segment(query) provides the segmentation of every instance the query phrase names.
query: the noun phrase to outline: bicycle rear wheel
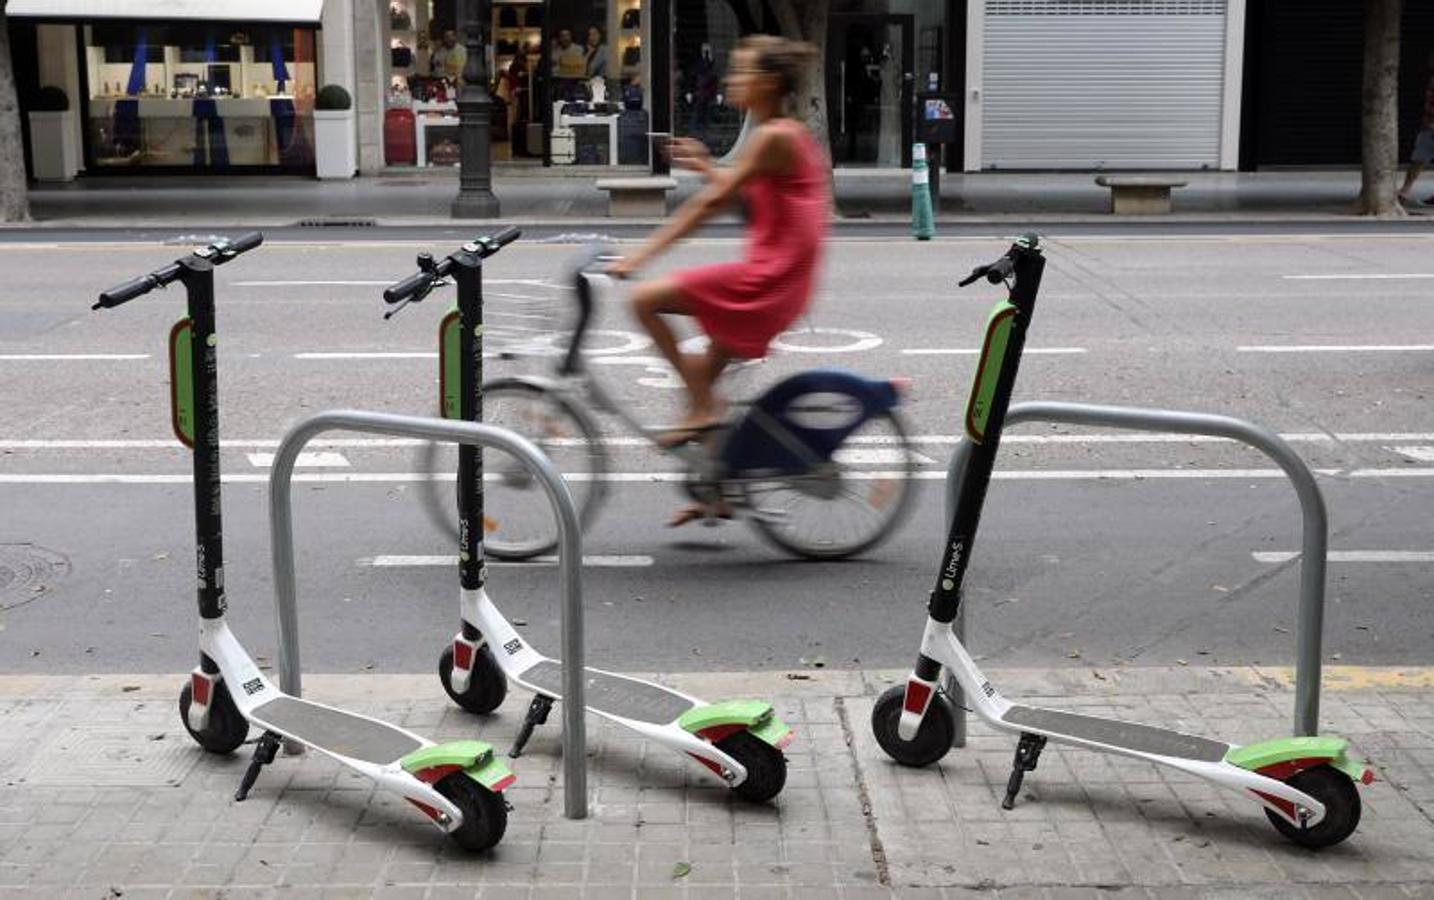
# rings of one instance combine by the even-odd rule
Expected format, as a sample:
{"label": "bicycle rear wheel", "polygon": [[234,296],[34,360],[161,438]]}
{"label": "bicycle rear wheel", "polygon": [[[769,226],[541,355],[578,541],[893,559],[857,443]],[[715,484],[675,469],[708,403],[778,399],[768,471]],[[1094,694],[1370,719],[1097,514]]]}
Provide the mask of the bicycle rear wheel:
{"label": "bicycle rear wheel", "polygon": [[848,438],[825,465],[808,474],[770,481],[744,483],[745,498],[750,509],[748,520],[761,536],[783,551],[808,559],[827,560],[847,558],[874,548],[888,538],[909,513],[913,497],[912,478],[917,462],[901,418],[892,410],[869,419]]}
{"label": "bicycle rear wheel", "polygon": [[[586,529],[603,498],[606,461],[596,424],[587,413],[559,393],[532,382],[504,378],[483,386],[483,423],[510,429],[530,440],[547,454],[563,477]],[[497,450],[484,450],[484,551],[489,557],[519,561],[553,551],[558,541],[557,523],[540,482],[514,458]],[[419,450],[417,470],[427,476],[420,481],[420,495],[429,518],[456,544],[458,537],[456,506],[457,447],[451,444],[425,443]]]}

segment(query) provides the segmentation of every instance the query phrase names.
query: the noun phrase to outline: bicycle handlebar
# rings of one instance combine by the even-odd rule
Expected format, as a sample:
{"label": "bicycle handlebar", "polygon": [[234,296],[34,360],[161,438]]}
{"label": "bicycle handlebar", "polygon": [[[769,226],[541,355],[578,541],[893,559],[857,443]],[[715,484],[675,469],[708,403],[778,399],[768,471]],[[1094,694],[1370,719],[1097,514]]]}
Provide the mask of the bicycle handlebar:
{"label": "bicycle handlebar", "polygon": [[[179,278],[183,272],[185,257],[139,278],[125,282],[110,288],[100,294],[92,309],[113,308],[144,295],[157,288],[163,288]],[[232,240],[222,239],[192,252],[191,256],[206,260],[213,265],[221,265],[237,256],[263,244],[263,234],[255,230]]]}
{"label": "bicycle handlebar", "polygon": [[463,246],[454,253],[435,263],[431,255],[425,253],[418,256],[419,271],[388,287],[383,293],[384,300],[390,304],[403,304],[420,301],[439,281],[450,273],[459,254],[475,255],[484,260],[521,236],[522,232],[519,227],[511,226],[494,235],[478,237]]}

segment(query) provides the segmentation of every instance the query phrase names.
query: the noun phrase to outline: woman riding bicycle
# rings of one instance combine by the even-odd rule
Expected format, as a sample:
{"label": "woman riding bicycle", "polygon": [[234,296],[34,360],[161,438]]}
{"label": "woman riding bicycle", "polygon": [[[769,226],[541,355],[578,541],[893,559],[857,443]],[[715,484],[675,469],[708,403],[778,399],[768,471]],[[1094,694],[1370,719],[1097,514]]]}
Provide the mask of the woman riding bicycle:
{"label": "woman riding bicycle", "polygon": [[[615,277],[629,276],[741,196],[747,209],[746,251],[741,261],[706,265],[639,282],[632,292],[634,314],[687,386],[689,403],[686,417],[660,441],[668,447],[698,439],[720,421],[724,407],[713,386],[731,360],[764,357],[771,341],[805,311],[812,294],[831,215],[830,165],[827,155],[804,125],[785,112],[800,83],[800,73],[816,51],[810,45],[767,35],[745,37],[732,53],[725,85],[727,103],[749,115],[755,125],[732,166],[717,166],[701,141],[677,138],[669,147],[674,164],[702,173],[708,182],[635,252],[607,269]],[[710,340],[703,354],[682,354],[665,315],[692,315]],[[700,509],[680,512],[672,524],[681,524],[707,512]]]}

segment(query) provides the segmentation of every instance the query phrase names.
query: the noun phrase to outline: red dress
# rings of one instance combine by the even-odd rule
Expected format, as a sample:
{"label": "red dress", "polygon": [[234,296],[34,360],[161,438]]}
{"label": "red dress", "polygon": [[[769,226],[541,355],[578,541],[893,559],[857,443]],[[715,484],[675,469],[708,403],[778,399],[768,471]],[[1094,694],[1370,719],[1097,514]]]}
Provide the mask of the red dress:
{"label": "red dress", "polygon": [[745,254],[742,261],[712,264],[676,272],[673,277],[705,332],[718,347],[739,358],[763,357],[772,339],[787,329],[806,308],[811,297],[830,218],[830,167],[825,153],[804,126],[786,118],[775,123],[793,136],[788,173],[780,175],[764,174],[753,177],[740,188],[749,216]]}

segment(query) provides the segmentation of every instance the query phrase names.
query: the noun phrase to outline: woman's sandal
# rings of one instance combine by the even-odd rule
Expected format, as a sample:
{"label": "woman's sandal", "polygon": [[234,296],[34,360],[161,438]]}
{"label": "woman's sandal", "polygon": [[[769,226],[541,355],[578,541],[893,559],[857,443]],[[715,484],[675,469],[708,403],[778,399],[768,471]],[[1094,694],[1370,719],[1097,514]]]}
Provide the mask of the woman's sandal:
{"label": "woman's sandal", "polygon": [[710,508],[703,504],[695,503],[679,509],[668,522],[668,527],[673,528],[679,527],[693,521],[710,519],[731,520],[734,515],[729,504],[723,503],[715,504]]}

